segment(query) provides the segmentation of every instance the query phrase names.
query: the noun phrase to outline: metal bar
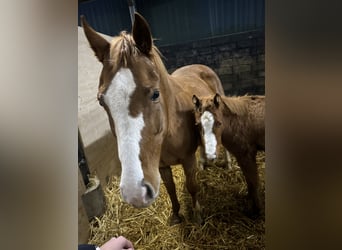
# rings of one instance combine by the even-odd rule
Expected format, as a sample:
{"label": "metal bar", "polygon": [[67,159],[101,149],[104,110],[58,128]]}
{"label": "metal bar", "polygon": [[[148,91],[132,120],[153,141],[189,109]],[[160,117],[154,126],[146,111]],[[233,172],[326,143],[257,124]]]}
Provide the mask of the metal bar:
{"label": "metal bar", "polygon": [[78,166],[80,170],[83,180],[84,183],[86,187],[89,183],[89,177],[90,173],[86,158],[84,152],[84,148],[81,136],[80,137],[80,133],[78,130]]}
{"label": "metal bar", "polygon": [[133,27],[134,21],[134,14],[136,10],[135,5],[135,4],[134,0],[127,0],[129,8],[131,21]]}

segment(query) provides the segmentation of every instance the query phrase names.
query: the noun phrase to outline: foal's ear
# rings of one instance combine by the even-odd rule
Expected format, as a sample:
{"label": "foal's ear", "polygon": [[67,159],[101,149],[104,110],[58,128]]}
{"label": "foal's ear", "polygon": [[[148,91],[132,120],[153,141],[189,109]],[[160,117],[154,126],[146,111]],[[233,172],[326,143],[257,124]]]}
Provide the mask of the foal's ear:
{"label": "foal's ear", "polygon": [[103,63],[105,57],[108,52],[109,52],[110,44],[107,40],[97,33],[94,29],[90,27],[86,20],[84,16],[82,14],[81,19],[81,21],[84,32],[89,43],[99,61]]}
{"label": "foal's ear", "polygon": [[149,55],[150,52],[152,47],[152,37],[150,29],[148,24],[144,17],[140,15],[140,14],[136,12],[135,14],[135,18],[132,32],[135,43],[139,50],[146,55]]}
{"label": "foal's ear", "polygon": [[218,107],[221,101],[221,99],[220,95],[216,93],[216,95],[214,97],[213,101],[216,107]]}
{"label": "foal's ear", "polygon": [[193,95],[192,100],[192,101],[197,109],[198,108],[201,106],[201,102],[196,95]]}

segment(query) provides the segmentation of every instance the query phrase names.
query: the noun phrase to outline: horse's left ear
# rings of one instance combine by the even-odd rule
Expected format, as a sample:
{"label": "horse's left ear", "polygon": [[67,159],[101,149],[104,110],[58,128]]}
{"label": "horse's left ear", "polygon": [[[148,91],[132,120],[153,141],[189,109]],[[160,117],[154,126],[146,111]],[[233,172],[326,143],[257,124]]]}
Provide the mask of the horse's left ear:
{"label": "horse's left ear", "polygon": [[136,45],[140,51],[146,55],[149,55],[150,52],[152,47],[152,37],[151,33],[150,28],[146,20],[139,13],[135,13],[135,18],[132,32]]}
{"label": "horse's left ear", "polygon": [[221,102],[221,98],[219,94],[215,93],[217,94],[215,95],[213,100],[216,107],[218,107],[220,102]]}
{"label": "horse's left ear", "polygon": [[103,63],[106,56],[109,52],[110,47],[110,43],[104,38],[95,31],[87,22],[84,16],[82,14],[81,19],[81,21],[84,32],[87,39],[91,47],[99,61]]}
{"label": "horse's left ear", "polygon": [[192,101],[195,105],[196,108],[199,108],[201,106],[201,102],[196,95],[193,95],[192,100]]}

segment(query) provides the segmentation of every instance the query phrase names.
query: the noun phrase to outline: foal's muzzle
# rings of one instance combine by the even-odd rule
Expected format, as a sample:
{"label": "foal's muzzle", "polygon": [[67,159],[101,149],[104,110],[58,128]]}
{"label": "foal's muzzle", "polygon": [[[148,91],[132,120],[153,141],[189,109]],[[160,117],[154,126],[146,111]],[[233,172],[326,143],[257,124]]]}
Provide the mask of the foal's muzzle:
{"label": "foal's muzzle", "polygon": [[216,159],[217,155],[216,157],[216,154],[206,154],[207,159],[212,161]]}

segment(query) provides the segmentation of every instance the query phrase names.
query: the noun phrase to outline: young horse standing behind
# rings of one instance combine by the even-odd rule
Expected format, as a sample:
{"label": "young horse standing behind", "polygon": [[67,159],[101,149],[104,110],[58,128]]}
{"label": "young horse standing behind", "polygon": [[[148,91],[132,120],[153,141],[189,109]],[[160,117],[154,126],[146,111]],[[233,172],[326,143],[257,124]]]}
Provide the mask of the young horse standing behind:
{"label": "young horse standing behind", "polygon": [[195,178],[197,170],[195,152],[199,143],[199,136],[192,113],[193,107],[191,100],[193,92],[200,96],[218,93],[224,94],[220,80],[211,69],[203,65],[193,65],[182,67],[169,76],[160,57],[158,49],[154,46],[149,26],[144,18],[136,12],[132,35],[122,32],[109,43],[86,23],[82,17],[82,24],[86,36],[96,56],[103,65],[99,83],[98,100],[107,113],[112,131],[117,140],[118,148],[118,153],[122,168],[120,184],[121,195],[124,201],[138,208],[149,206],[157,197],[159,193],[160,180],[163,180],[172,203],[172,209],[171,224],[179,223],[181,219],[179,212],[180,207],[177,197],[170,165],[182,164],[186,178],[186,186],[192,198],[195,221],[200,221],[200,208],[197,198],[199,188]]}
{"label": "young horse standing behind", "polygon": [[195,106],[195,117],[196,123],[201,123],[201,135],[205,145],[205,151],[208,159],[212,159],[216,158],[217,146],[221,144],[235,156],[240,167],[245,177],[248,187],[249,207],[253,215],[260,214],[260,204],[258,192],[259,186],[259,180],[256,161],[256,154],[258,150],[265,150],[265,96],[255,96],[227,97],[217,94],[209,97],[204,97],[200,99],[195,95],[193,97],[193,102]]}

